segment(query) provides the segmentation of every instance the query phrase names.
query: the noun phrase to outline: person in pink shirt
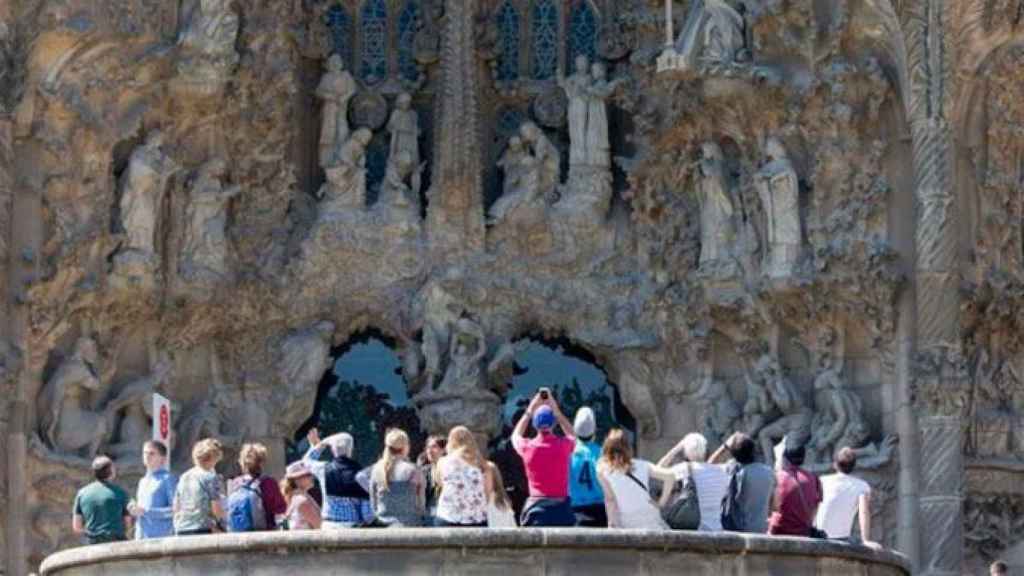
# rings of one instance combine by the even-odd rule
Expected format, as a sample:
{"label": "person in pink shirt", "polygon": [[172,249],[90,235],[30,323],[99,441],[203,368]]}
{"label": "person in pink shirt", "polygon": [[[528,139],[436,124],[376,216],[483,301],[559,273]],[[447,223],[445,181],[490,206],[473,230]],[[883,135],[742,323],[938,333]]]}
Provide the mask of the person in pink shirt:
{"label": "person in pink shirt", "polygon": [[[529,487],[529,496],[522,513],[520,526],[553,527],[570,527],[575,525],[575,518],[568,497],[568,486],[571,455],[575,448],[575,437],[572,424],[564,415],[547,389],[542,390],[534,397],[513,431],[512,438],[513,447],[523,460]],[[531,421],[538,434],[527,440],[525,434]],[[556,422],[561,429],[564,436],[555,435],[554,430]]]}

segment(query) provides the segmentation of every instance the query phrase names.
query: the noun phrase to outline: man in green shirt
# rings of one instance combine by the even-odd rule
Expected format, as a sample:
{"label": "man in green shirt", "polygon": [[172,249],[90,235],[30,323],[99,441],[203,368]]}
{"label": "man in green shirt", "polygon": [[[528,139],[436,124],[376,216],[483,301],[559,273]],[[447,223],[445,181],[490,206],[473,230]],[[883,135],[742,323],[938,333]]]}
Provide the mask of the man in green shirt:
{"label": "man in green shirt", "polygon": [[84,535],[87,544],[95,544],[126,540],[126,529],[131,520],[129,510],[129,497],[123,489],[112,483],[116,476],[116,470],[111,459],[105,456],[98,456],[93,460],[92,468],[96,481],[82,488],[76,496],[73,511],[73,532]]}

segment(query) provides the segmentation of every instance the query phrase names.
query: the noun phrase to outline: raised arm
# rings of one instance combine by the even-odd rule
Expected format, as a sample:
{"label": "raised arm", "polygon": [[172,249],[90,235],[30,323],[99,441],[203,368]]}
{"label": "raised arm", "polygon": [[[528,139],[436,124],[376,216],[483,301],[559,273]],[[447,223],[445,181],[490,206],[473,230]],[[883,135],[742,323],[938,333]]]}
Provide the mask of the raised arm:
{"label": "raised arm", "polygon": [[708,463],[715,464],[720,464],[726,462],[739,436],[740,432],[735,432],[722,443],[708,459]]}
{"label": "raised arm", "polygon": [[572,423],[562,412],[558,404],[553,397],[549,397],[548,402],[565,437],[575,441],[575,432]]}
{"label": "raised arm", "polygon": [[659,508],[664,508],[667,504],[673,492],[676,479],[676,475],[671,469],[655,465],[650,466],[650,473],[651,477],[662,482],[662,486],[661,495],[658,502]]}
{"label": "raised arm", "polygon": [[533,398],[525,411],[517,423],[513,431],[512,436],[513,447],[523,441],[529,424],[534,412],[544,401],[541,399],[539,393]]}
{"label": "raised arm", "polygon": [[671,466],[678,456],[679,454],[683,452],[684,448],[682,440],[681,440],[666,453],[657,463],[657,467],[667,468]]}

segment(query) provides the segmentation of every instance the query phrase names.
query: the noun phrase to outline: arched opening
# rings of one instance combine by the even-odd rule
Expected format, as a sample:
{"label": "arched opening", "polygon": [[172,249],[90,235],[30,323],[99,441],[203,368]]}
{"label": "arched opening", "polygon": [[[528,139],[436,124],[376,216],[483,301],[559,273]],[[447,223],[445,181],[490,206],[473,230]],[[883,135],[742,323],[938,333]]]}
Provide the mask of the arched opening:
{"label": "arched opening", "polygon": [[372,328],[358,333],[342,345],[332,350],[333,366],[324,376],[318,388],[316,401],[311,416],[296,432],[288,448],[288,462],[299,459],[308,447],[305,437],[310,428],[317,427],[323,437],[340,432],[348,432],[355,438],[354,459],[365,465],[372,464],[379,456],[387,429],[396,427],[407,431],[412,442],[411,454],[416,455],[422,448],[425,438],[420,429],[420,423],[407,391],[405,382],[401,374],[401,362],[395,351],[395,340]]}
{"label": "arched opening", "polygon": [[571,421],[579,407],[589,406],[594,410],[597,422],[596,439],[600,442],[611,428],[618,427],[628,431],[635,439],[636,421],[623,404],[617,386],[610,380],[607,372],[590,352],[565,337],[551,338],[528,337],[529,344],[517,354],[515,375],[502,409],[502,431],[490,444],[490,457],[501,470],[510,497],[518,514],[528,495],[525,475],[521,459],[510,444],[512,430],[531,399],[542,386],[550,388],[564,413]]}

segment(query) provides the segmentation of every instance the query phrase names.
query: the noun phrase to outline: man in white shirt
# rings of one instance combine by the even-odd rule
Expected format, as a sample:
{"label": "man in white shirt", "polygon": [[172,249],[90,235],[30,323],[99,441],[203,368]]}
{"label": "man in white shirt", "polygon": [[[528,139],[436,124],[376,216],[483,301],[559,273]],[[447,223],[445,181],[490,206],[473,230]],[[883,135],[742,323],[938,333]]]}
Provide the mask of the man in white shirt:
{"label": "man in white shirt", "polygon": [[880,547],[877,543],[870,540],[870,527],[871,517],[870,504],[871,488],[867,482],[850,475],[856,465],[857,456],[851,448],[845,446],[836,455],[834,459],[835,474],[825,476],[821,478],[823,497],[816,516],[815,526],[826,533],[830,539],[850,540],[854,516],[859,515],[861,537],[865,546]]}

